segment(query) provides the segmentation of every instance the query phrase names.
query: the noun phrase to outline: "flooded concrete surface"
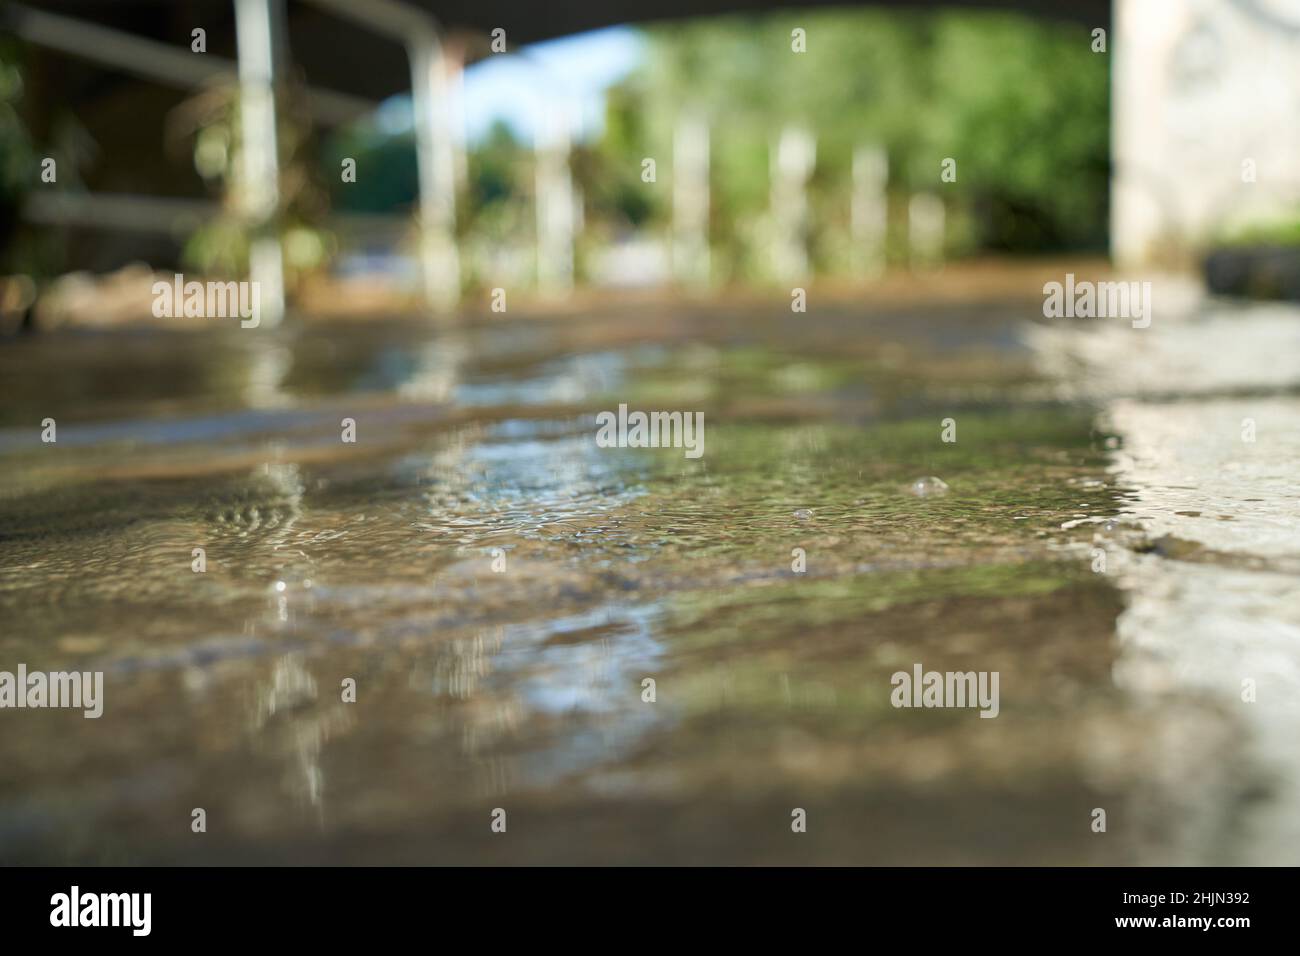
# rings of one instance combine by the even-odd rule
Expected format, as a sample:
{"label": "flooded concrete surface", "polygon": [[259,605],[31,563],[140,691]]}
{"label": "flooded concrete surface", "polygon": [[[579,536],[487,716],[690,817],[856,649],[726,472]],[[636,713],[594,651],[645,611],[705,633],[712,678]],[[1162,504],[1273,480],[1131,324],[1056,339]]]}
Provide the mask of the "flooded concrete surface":
{"label": "flooded concrete surface", "polygon": [[[104,716],[59,709],[0,711],[0,861],[12,863],[542,863],[1193,864],[1294,863],[1300,850],[1300,751],[1294,746],[1299,678],[1300,309],[1205,302],[1172,286],[1148,330],[1105,319],[1047,322],[1032,297],[878,303],[844,300],[793,315],[786,304],[641,304],[487,320],[443,331],[415,319],[191,332],[72,332],[9,342],[0,350],[0,669],[104,671]],[[914,668],[1000,673],[1000,713],[893,707],[891,675]],[[707,449],[598,447],[596,416],[623,403],[634,409],[703,412]],[[40,442],[44,418],[56,419],[57,443]],[[191,832],[193,809],[206,810],[207,833]],[[791,832],[794,809],[807,811],[807,833]],[[343,419],[355,420],[356,443],[341,441]],[[494,809],[506,810],[506,833],[491,830]]]}

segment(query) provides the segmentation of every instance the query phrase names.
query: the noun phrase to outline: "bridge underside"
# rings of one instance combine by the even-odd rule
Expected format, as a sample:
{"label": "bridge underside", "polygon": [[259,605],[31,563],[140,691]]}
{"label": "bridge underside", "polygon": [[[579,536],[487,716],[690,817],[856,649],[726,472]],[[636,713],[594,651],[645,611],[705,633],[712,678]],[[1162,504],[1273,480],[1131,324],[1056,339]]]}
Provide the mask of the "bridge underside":
{"label": "bridge underside", "polygon": [[[822,0],[387,0],[288,0],[285,11],[287,58],[311,88],[313,118],[325,124],[362,111],[382,98],[420,86],[412,74],[412,39],[400,29],[376,27],[385,16],[438,25],[442,48],[454,62],[470,62],[487,54],[490,31],[504,28],[510,47],[620,23],[647,23],[730,14],[788,11],[794,25],[801,9],[859,6],[918,12],[940,8],[1005,11],[1108,28],[1112,69],[1112,251],[1124,262],[1171,258],[1213,240],[1235,225],[1277,213],[1294,215],[1300,199],[1300,178],[1292,158],[1300,152],[1300,126],[1289,120],[1300,113],[1300,15],[1289,0],[887,0],[863,3],[827,3]],[[81,114],[124,118],[119,127],[138,127],[140,115],[161,116],[186,90],[202,84],[190,74],[197,69],[234,71],[238,61],[235,9],[240,3],[276,5],[282,0],[111,0],[41,0],[38,11],[149,43],[158,56],[122,54],[117,65],[105,63],[98,43],[81,43],[82,52],[35,42],[33,93],[47,106],[66,106]],[[133,168],[156,159],[136,135],[113,141],[110,129],[101,145],[104,156]],[[165,59],[180,80],[166,90],[144,70],[121,69],[122,61],[158,70]],[[208,56],[189,55],[190,32],[201,26],[207,33]],[[22,17],[22,4],[8,4],[0,18]],[[171,194],[186,195],[196,184],[186,182]]]}
{"label": "bridge underside", "polygon": [[[493,28],[504,28],[511,47],[609,26],[733,14],[852,6],[913,11],[962,8],[1017,11],[1025,14],[1092,25],[1108,25],[1111,0],[875,0],[871,2],[828,2],[819,0],[544,0],[402,0],[403,5],[421,9],[441,24],[446,35],[465,45],[471,60],[488,52],[487,38]],[[409,89],[410,75],[394,40],[363,30],[349,30],[345,45],[340,43],[340,18],[308,2],[288,2],[289,41],[295,64],[302,69],[310,84],[376,100]],[[229,57],[235,56],[232,0],[191,0],[182,4],[147,0],[40,0],[39,9],[123,30],[131,34],[188,48],[191,30],[198,26],[208,30],[209,52]],[[374,0],[356,0],[357,13],[365,13]]]}

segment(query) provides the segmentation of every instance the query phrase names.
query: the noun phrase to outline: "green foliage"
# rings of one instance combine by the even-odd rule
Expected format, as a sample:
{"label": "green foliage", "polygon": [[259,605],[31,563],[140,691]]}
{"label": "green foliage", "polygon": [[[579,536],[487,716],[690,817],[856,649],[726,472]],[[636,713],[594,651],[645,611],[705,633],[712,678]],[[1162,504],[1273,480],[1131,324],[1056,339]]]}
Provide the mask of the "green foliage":
{"label": "green foliage", "polygon": [[959,158],[960,182],[973,191],[975,204],[984,212],[983,245],[1007,250],[1103,245],[1109,173],[1108,143],[1109,109],[1108,58],[1091,52],[1083,28],[1054,28],[1009,17],[948,17],[939,22],[932,60],[935,72],[933,147],[949,142],[952,151],[942,154]]}
{"label": "green foliage", "polygon": [[30,248],[18,249],[13,240],[19,226],[19,209],[25,195],[39,179],[39,161],[29,133],[19,111],[23,90],[22,74],[19,64],[18,52],[12,44],[5,42],[0,45],[0,251],[4,257],[0,264],[0,273],[12,267],[29,272],[36,270]]}
{"label": "green foliage", "polygon": [[[951,13],[917,16],[877,10],[831,11],[717,19],[652,27],[649,62],[611,97],[607,135],[601,147],[619,169],[637,169],[641,156],[671,157],[672,125],[683,108],[705,110],[712,128],[713,234],[724,260],[743,273],[769,200],[769,152],[783,125],[798,124],[816,134],[818,153],[811,198],[817,217],[815,242],[831,247],[828,234],[845,227],[854,147],[865,144],[883,145],[890,157],[890,188],[900,197],[919,188],[940,193],[956,220],[967,224],[968,247],[1021,251],[1097,247],[1104,241],[1108,174],[1108,58],[1092,53],[1085,29],[1006,15]],[[957,159],[958,182],[940,183],[940,164],[946,156]],[[669,214],[666,191],[659,190],[649,218],[664,221]],[[798,26],[807,32],[807,53],[792,52],[791,31]]]}
{"label": "green foliage", "polygon": [[[242,147],[237,90],[232,87],[208,90],[194,98],[181,113],[187,116],[192,127],[195,170],[224,198],[221,213],[203,223],[188,237],[182,256],[190,267],[209,275],[241,275],[247,272],[249,247],[252,239],[249,224],[241,213],[238,189]],[[302,90],[292,86],[282,93],[283,102],[278,112],[277,141],[280,164],[280,204],[275,217],[283,247],[286,282],[291,287],[303,276],[324,266],[332,252],[333,238],[321,225],[328,210],[328,198],[319,181],[313,160],[315,148],[309,124],[299,118],[305,115]]]}
{"label": "green foliage", "polygon": [[[329,183],[333,207],[341,211],[360,213],[389,214],[403,208],[413,208],[418,198],[418,169],[414,136],[410,133],[394,136],[380,134],[369,124],[357,124],[338,133],[329,143],[321,175]],[[364,171],[355,184],[343,184],[340,173],[342,160],[346,158],[356,159],[358,170]]]}
{"label": "green foliage", "polygon": [[607,97],[605,133],[594,149],[583,150],[584,160],[579,179],[585,190],[592,218],[612,223],[617,227],[639,228],[664,219],[668,212],[658,192],[645,189],[641,177],[641,160],[654,155],[649,151],[644,112],[637,107],[644,94],[627,83],[611,89]]}
{"label": "green foliage", "polygon": [[505,123],[498,121],[493,125],[482,143],[473,152],[469,161],[471,201],[475,206],[488,207],[508,200],[516,193],[527,190],[521,174],[528,159],[528,151],[522,144],[518,143]]}
{"label": "green foliage", "polygon": [[1256,246],[1300,246],[1300,213],[1292,212],[1288,215],[1284,214],[1272,221],[1256,223],[1225,230],[1217,236],[1214,245],[1221,247]]}
{"label": "green foliage", "polygon": [[[671,217],[673,133],[684,111],[702,113],[711,127],[710,231],[715,275],[725,280],[763,277],[770,229],[770,154],[784,126],[799,125],[816,135],[817,160],[810,186],[813,265],[823,273],[848,265],[852,155],[861,146],[883,146],[889,158],[892,219],[900,227],[911,194],[932,191],[947,203],[949,251],[1045,251],[1104,248],[1109,180],[1109,58],[1093,53],[1086,28],[1008,14],[953,12],[910,14],[892,10],[830,10],[697,20],[651,26],[645,64],[608,92],[605,128],[599,142],[574,145],[570,164],[585,205],[585,244],[599,244],[634,229],[666,233]],[[467,182],[457,204],[457,233],[472,245],[491,247],[531,243],[534,157],[502,124],[469,151]],[[393,136],[365,123],[336,137],[323,169],[338,207],[359,212],[390,212],[414,205],[419,189],[411,134]],[[367,171],[363,185],[339,188],[336,170],[347,155]],[[903,229],[895,227],[887,242],[896,259],[905,256]],[[950,157],[957,161],[957,182],[940,182],[941,162]],[[657,187],[641,181],[643,159],[657,161]],[[806,30],[807,53],[792,52],[791,30]]]}
{"label": "green foliage", "polygon": [[17,110],[23,91],[22,77],[14,52],[6,47],[0,47],[0,201],[8,202],[14,200],[33,180],[35,153],[27,130]]}

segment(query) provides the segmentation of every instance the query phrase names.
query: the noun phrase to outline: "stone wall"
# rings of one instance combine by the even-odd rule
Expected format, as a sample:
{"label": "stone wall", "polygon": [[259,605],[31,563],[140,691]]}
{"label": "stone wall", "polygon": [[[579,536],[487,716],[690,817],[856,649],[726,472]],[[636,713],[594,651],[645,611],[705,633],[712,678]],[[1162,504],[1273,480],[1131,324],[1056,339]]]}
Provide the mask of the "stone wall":
{"label": "stone wall", "polygon": [[1287,220],[1300,223],[1300,0],[1115,0],[1112,42],[1112,253],[1122,265],[1184,262],[1214,239],[1244,226]]}

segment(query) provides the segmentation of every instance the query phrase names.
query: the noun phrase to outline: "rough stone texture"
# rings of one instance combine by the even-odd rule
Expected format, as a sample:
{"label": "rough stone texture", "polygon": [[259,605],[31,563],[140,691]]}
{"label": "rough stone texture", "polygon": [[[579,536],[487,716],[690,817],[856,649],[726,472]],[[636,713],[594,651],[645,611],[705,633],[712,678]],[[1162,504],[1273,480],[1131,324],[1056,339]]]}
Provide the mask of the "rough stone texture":
{"label": "rough stone texture", "polygon": [[[1300,7],[1289,0],[1116,0],[1113,32],[1112,125],[1112,250],[1117,262],[1129,266],[1182,259],[1225,231],[1300,213],[1300,126],[1294,120],[1300,113]],[[1245,160],[1254,160],[1256,182],[1243,181]]]}

